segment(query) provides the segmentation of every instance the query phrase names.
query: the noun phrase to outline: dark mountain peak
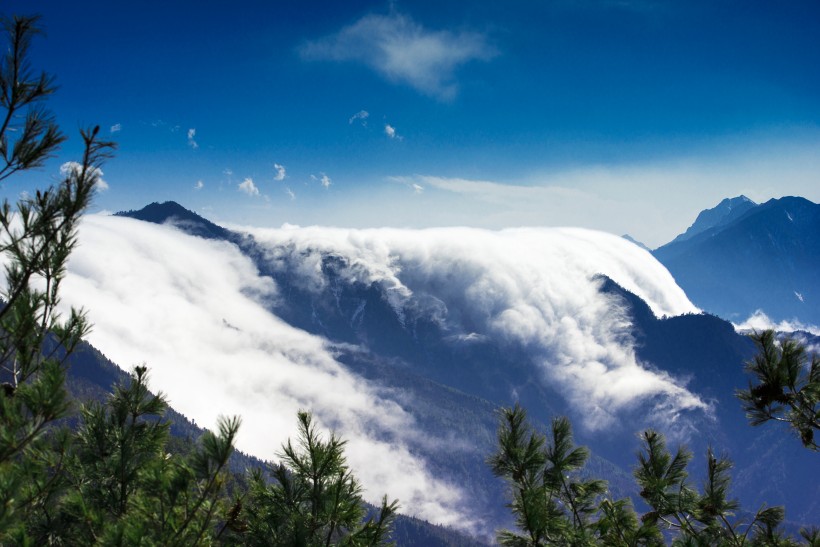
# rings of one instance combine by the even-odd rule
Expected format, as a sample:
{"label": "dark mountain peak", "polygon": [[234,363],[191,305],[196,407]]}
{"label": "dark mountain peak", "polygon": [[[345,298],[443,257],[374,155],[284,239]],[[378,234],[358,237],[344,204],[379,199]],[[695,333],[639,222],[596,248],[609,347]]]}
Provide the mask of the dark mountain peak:
{"label": "dark mountain peak", "polygon": [[802,197],[786,196],[753,206],[737,217],[707,229],[686,240],[672,242],[653,251],[654,256],[666,267],[693,302],[701,308],[736,321],[741,321],[760,309],[774,320],[796,320],[812,324],[820,322],[817,304],[820,299],[820,237],[820,205]]}
{"label": "dark mountain peak", "polygon": [[651,251],[651,249],[643,243],[637,240],[628,234],[623,234],[621,237],[642,248],[648,251]]}
{"label": "dark mountain peak", "polygon": [[684,233],[677,236],[672,242],[673,243],[687,240],[698,234],[715,227],[729,224],[746,213],[751,209],[757,207],[756,203],[744,195],[741,195],[736,197],[723,199],[718,205],[713,208],[704,210],[699,213],[695,221]]}
{"label": "dark mountain peak", "polygon": [[783,210],[787,212],[792,211],[799,214],[816,214],[816,210],[820,209],[820,204],[817,204],[805,198],[797,196],[786,196],[779,198],[773,198],[759,206],[760,211],[777,210]]}
{"label": "dark mountain peak", "polygon": [[132,210],[115,213],[116,216],[123,216],[157,224],[173,224],[187,233],[208,239],[229,239],[230,232],[193,212],[174,201],[167,201],[163,203],[154,202],[139,210]]}

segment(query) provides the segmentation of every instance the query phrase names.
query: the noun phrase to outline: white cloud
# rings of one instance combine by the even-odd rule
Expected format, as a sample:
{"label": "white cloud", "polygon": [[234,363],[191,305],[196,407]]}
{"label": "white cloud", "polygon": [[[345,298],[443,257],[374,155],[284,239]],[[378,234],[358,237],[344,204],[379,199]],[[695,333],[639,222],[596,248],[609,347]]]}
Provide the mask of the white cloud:
{"label": "white cloud", "polygon": [[259,196],[260,194],[259,190],[254,183],[252,179],[249,177],[243,180],[242,182],[237,185],[239,191],[243,192],[250,196]]}
{"label": "white cloud", "polygon": [[484,34],[472,32],[433,31],[426,29],[407,16],[399,14],[385,15],[368,15],[351,25],[330,36],[305,44],[301,49],[302,58],[339,61],[355,61],[365,64],[392,82],[406,84],[423,93],[443,100],[452,99],[456,94],[455,71],[460,66],[472,60],[487,60],[495,55],[494,49],[488,45]]}
{"label": "white cloud", "polygon": [[195,140],[196,132],[196,128],[192,128],[187,130],[187,138],[189,146],[194,149],[198,149],[199,146]]}
{"label": "white cloud", "polygon": [[665,244],[692,224],[700,210],[714,207],[724,198],[742,194],[759,203],[784,196],[801,196],[820,203],[820,185],[816,174],[820,171],[820,133],[812,132],[803,143],[768,140],[717,143],[708,154],[617,165],[596,165],[562,169],[540,169],[506,178],[475,180],[465,178],[419,175],[386,177],[386,181],[410,187],[414,184],[424,186],[429,199],[395,205],[401,195],[399,190],[385,190],[382,196],[355,194],[342,203],[290,217],[292,222],[303,225],[317,223],[365,227],[374,225],[425,227],[466,225],[494,229],[517,226],[578,226],[620,234],[627,233],[652,248]]}
{"label": "white cloud", "polygon": [[464,527],[470,520],[470,504],[458,486],[436,476],[414,448],[418,433],[412,416],[369,381],[348,371],[336,361],[328,341],[287,325],[265,308],[279,297],[271,279],[259,277],[256,266],[231,244],[188,236],[170,226],[159,226],[121,217],[85,216],[80,234],[81,243],[72,255],[62,293],[64,306],[83,304],[95,326],[88,340],[118,364],[125,366],[145,362],[150,368],[153,387],[166,393],[172,406],[201,425],[211,426],[219,415],[241,415],[243,421],[237,442],[238,448],[264,459],[272,459],[284,440],[296,435],[296,411],[310,408],[321,430],[334,429],[347,440],[346,455],[354,473],[362,481],[367,501],[378,502],[382,494],[401,499],[403,507],[430,521]]}
{"label": "white cloud", "polygon": [[413,183],[411,187],[417,195],[423,193],[424,189],[424,187],[416,183]]}
{"label": "white cloud", "polygon": [[[155,388],[167,393],[173,406],[202,425],[213,425],[220,414],[243,416],[238,448],[265,459],[271,458],[286,438],[295,434],[295,410],[312,409],[322,429],[333,428],[348,441],[347,453],[354,473],[363,481],[366,499],[376,502],[383,493],[401,500],[403,507],[432,522],[470,527],[476,509],[468,494],[438,475],[424,460],[423,437],[410,413],[412,400],[370,383],[339,364],[328,341],[285,324],[269,311],[280,297],[271,278],[260,278],[256,266],[232,245],[188,236],[169,226],[159,226],[121,217],[86,216],[63,288],[63,304],[85,306],[95,327],[88,340],[121,366],[147,362]],[[649,254],[617,236],[576,229],[526,229],[494,231],[461,228],[424,230],[354,230],[288,227],[277,230],[250,230],[279,264],[287,260],[307,287],[321,288],[326,281],[317,265],[320,252],[331,252],[348,260],[347,280],[381,284],[390,304],[400,311],[419,294],[432,293],[443,305],[437,317],[462,341],[492,338],[527,350],[534,379],[554,386],[585,419],[578,424],[592,430],[608,426],[639,405],[650,408],[645,419],[672,432],[683,429],[688,413],[704,409],[702,402],[667,375],[650,370],[636,360],[628,325],[617,302],[600,293],[594,275],[602,272],[646,300],[656,313],[672,315],[696,310],[668,274]]]}
{"label": "white cloud", "polygon": [[389,124],[385,124],[384,129],[385,134],[391,139],[402,140],[403,140],[403,137],[399,135],[396,131],[394,127]]}
{"label": "white cloud", "polygon": [[[78,175],[82,169],[82,165],[80,163],[73,161],[63,163],[60,167],[60,174],[65,177],[71,175]],[[100,168],[92,167],[91,170],[91,176],[96,177],[95,190],[101,192],[109,189],[108,183],[102,178],[104,174]]]}
{"label": "white cloud", "polygon": [[743,322],[739,324],[734,324],[735,329],[739,332],[744,332],[761,331],[771,329],[781,332],[790,332],[801,331],[808,332],[816,336],[820,336],[820,327],[813,325],[808,325],[796,320],[790,321],[784,320],[776,323],[761,310],[758,310]]}
{"label": "white cloud", "polygon": [[[421,306],[423,301],[412,301],[416,291],[425,294],[435,286],[434,298],[442,305],[436,312],[451,333],[459,333],[463,322],[471,326],[461,334],[504,340],[518,348],[527,348],[542,380],[562,391],[586,428],[594,430],[610,427],[641,404],[652,408],[645,419],[681,438],[690,433],[691,422],[681,416],[689,412],[709,411],[707,405],[669,375],[649,369],[637,361],[629,330],[630,326],[618,302],[600,292],[596,275],[603,273],[646,301],[657,315],[675,315],[697,311],[667,271],[651,254],[617,236],[581,229],[513,229],[497,232],[465,228],[417,230],[380,229],[352,230],[312,227],[277,230],[252,230],[257,240],[268,246],[277,261],[290,263],[307,287],[319,290],[325,282],[321,269],[315,267],[322,251],[343,257],[353,266],[341,276],[365,283],[379,282],[400,317],[405,305]],[[457,310],[450,317],[447,310]],[[303,264],[303,270],[292,264]]]}
{"label": "white cloud", "polygon": [[116,133],[120,131],[121,131],[122,127],[120,123],[119,123],[112,125],[110,128],[110,133]]}
{"label": "white cloud", "polygon": [[329,176],[322,172],[319,177],[315,176],[316,175],[311,175],[311,179],[320,183],[324,188],[328,188],[332,185],[332,181]]}
{"label": "white cloud", "polygon": [[288,195],[291,200],[295,200],[296,198],[296,196],[294,192],[289,187],[285,189],[286,194]]}
{"label": "white cloud", "polygon": [[274,179],[276,181],[283,181],[286,177],[286,170],[285,166],[275,163],[274,168],[276,172]]}
{"label": "white cloud", "polygon": [[202,180],[198,180],[194,186],[195,191],[196,190],[200,190],[204,187],[204,183]]}
{"label": "white cloud", "polygon": [[363,127],[367,125],[367,118],[369,117],[369,113],[365,110],[361,110],[349,118],[349,124],[353,124],[355,120],[359,120]]}

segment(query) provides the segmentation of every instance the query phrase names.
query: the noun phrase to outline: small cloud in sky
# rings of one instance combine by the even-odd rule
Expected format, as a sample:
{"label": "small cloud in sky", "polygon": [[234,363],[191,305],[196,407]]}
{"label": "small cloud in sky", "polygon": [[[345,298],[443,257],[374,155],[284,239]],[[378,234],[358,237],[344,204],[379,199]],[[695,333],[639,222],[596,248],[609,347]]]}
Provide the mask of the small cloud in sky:
{"label": "small cloud in sky", "polygon": [[198,144],[195,140],[196,130],[195,128],[189,128],[187,134],[187,138],[189,146],[194,149],[198,149]]}
{"label": "small cloud in sky", "polygon": [[423,193],[425,188],[415,180],[424,180],[420,178],[418,179],[411,177],[393,176],[391,177],[387,177],[387,180],[393,182],[401,184],[406,186],[412,190],[415,194],[419,194]]}
{"label": "small cloud in sky", "polygon": [[292,201],[296,199],[296,196],[294,192],[288,187],[285,190],[286,193]]}
{"label": "small cloud in sky", "polygon": [[245,193],[250,196],[259,196],[260,194],[259,190],[254,183],[252,179],[248,177],[238,184],[238,190]]}
{"label": "small cloud in sky", "polygon": [[361,110],[353,115],[349,120],[349,124],[353,124],[355,121],[359,120],[362,126],[367,126],[367,118],[369,117],[369,113],[365,110]]}
{"label": "small cloud in sky", "polygon": [[395,128],[389,124],[385,124],[384,129],[385,134],[391,139],[399,140],[399,141],[403,140],[403,137],[397,133]]}
{"label": "small cloud in sky", "polygon": [[198,180],[194,186],[195,191],[196,190],[200,190],[204,187],[204,183],[202,180]]}
{"label": "small cloud in sky", "polygon": [[452,32],[447,30],[435,31],[426,29],[408,16],[396,13],[388,15],[369,15],[331,35],[307,43],[300,48],[301,57],[311,60],[354,61],[365,64],[391,82],[406,84],[424,94],[443,100],[449,100],[455,97],[457,90],[454,74],[458,67],[472,60],[488,60],[496,54],[495,49],[488,45],[485,35],[474,32]]}
{"label": "small cloud in sky", "polygon": [[311,179],[319,182],[324,188],[328,188],[331,186],[332,182],[331,178],[324,173],[322,171],[319,176],[311,175]]}
{"label": "small cloud in sky", "polygon": [[121,131],[122,127],[120,123],[119,123],[112,125],[110,128],[110,133],[116,133],[120,131]]}
{"label": "small cloud in sky", "polygon": [[276,172],[274,179],[276,181],[283,181],[286,177],[286,170],[285,166],[275,163],[274,168]]}
{"label": "small cloud in sky", "polygon": [[[79,163],[74,161],[70,161],[62,164],[60,168],[60,174],[65,177],[72,175],[78,175],[82,169],[82,165]],[[103,178],[103,171],[96,167],[91,167],[92,174],[96,179],[95,190],[101,192],[109,189],[109,185]]]}

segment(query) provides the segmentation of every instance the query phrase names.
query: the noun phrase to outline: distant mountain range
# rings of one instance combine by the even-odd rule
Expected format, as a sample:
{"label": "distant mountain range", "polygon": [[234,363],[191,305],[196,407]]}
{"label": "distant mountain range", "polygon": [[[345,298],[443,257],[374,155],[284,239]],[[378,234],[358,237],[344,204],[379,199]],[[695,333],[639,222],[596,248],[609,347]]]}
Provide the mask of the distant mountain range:
{"label": "distant mountain range", "polygon": [[654,256],[671,272],[676,281],[698,307],[737,323],[744,321],[760,309],[774,321],[797,321],[807,324],[820,325],[820,205],[799,197],[782,197],[758,205],[744,196],[724,200],[714,208],[701,212],[692,226],[669,243],[653,251]]}
{"label": "distant mountain range", "polygon": [[[728,452],[736,463],[734,492],[749,509],[764,503],[786,505],[790,520],[808,522],[820,511],[820,486],[804,479],[816,470],[814,458],[783,430],[749,428],[733,391],[747,384],[742,365],[755,352],[751,342],[722,319],[709,314],[659,313],[666,280],[654,289],[636,285],[628,290],[624,285],[641,279],[639,269],[656,267],[645,253],[611,269],[615,276],[626,266],[635,266],[635,272],[617,281],[603,272],[578,281],[566,262],[545,262],[550,278],[527,262],[490,277],[491,258],[476,266],[474,255],[458,251],[474,233],[443,232],[445,254],[429,256],[443,251],[410,245],[423,233],[290,231],[240,233],[224,229],[171,201],[118,215],[154,224],[171,225],[188,236],[177,236],[166,230],[141,237],[139,225],[127,225],[122,231],[141,245],[161,245],[157,237],[195,237],[228,244],[253,264],[258,276],[276,287],[272,297],[255,296],[259,289],[247,289],[277,321],[320,340],[343,370],[383,398],[385,405],[401,405],[420,434],[402,440],[431,474],[444,478],[467,496],[476,532],[486,534],[512,523],[504,501],[504,485],[490,473],[484,459],[495,449],[496,408],[519,401],[541,429],[555,415],[569,415],[576,425],[576,439],[594,451],[588,471],[609,480],[613,495],[636,495],[631,469],[635,466],[636,433],[646,427],[658,427],[687,440],[697,456],[691,470],[697,475],[702,472],[706,445]],[[721,214],[702,214],[685,237],[654,251],[678,280],[687,260],[707,261],[729,252],[736,262],[757,260],[776,247],[795,273],[807,266],[793,255],[817,257],[805,241],[818,236],[816,205],[799,198],[786,198],[758,206],[736,199],[721,203]],[[707,403],[709,411],[686,410],[675,416],[675,424],[656,421],[663,393],[613,409],[584,407],[562,375],[576,359],[590,359],[594,367],[611,366],[615,383],[621,370],[608,361],[607,350],[634,362],[657,381],[671,382]],[[537,253],[549,244],[583,245],[587,234],[535,230],[503,233],[505,252]],[[524,318],[534,310],[502,301],[532,279],[536,279],[520,302],[542,301],[544,317],[557,316],[546,330],[527,333]],[[572,325],[582,323],[584,310],[566,311],[543,295],[555,283],[555,295],[592,290],[592,322],[576,331]],[[218,301],[220,329],[245,334],[230,315],[230,303]],[[311,378],[317,377],[310,360],[290,350],[278,350]],[[608,428],[591,429],[581,426],[596,411],[615,419]],[[575,351],[586,341],[566,342],[588,328],[595,340],[588,357]],[[89,275],[88,261],[103,260],[84,242],[81,273]],[[473,249],[493,251],[488,233],[482,232]],[[225,363],[226,397],[237,380],[227,372],[237,365]],[[739,268],[730,284],[742,286],[750,271]],[[370,424],[378,441],[395,435]],[[179,243],[191,252],[200,247],[195,238]],[[615,331],[601,333],[598,322],[616,324]],[[761,242],[744,252],[741,243],[748,238]],[[451,261],[447,267],[432,266],[439,255]],[[120,312],[140,325],[140,316],[125,309]],[[413,500],[403,500],[404,511],[414,514]],[[169,281],[184,288],[192,283],[177,277]],[[260,342],[263,349],[277,342],[272,332],[269,341]],[[100,230],[116,226],[117,219],[108,219]],[[810,299],[817,293],[795,284]],[[94,278],[99,286],[106,283],[103,272]],[[522,274],[519,282],[504,276]],[[713,311],[695,297],[695,304]],[[158,339],[152,347],[170,344]]]}

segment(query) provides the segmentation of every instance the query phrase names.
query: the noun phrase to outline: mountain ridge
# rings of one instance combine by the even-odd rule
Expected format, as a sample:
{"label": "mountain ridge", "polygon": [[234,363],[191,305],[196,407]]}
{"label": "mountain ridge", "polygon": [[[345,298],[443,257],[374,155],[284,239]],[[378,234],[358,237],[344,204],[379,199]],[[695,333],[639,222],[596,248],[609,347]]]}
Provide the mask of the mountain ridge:
{"label": "mountain ridge", "polygon": [[724,198],[719,204],[712,208],[701,211],[696,218],[693,224],[687,228],[685,232],[675,237],[671,243],[683,241],[687,240],[702,232],[716,227],[725,225],[730,223],[741,216],[749,210],[759,205],[742,194],[734,198]]}
{"label": "mountain ridge", "polygon": [[[416,291],[418,307],[403,308],[402,317],[390,299],[390,286],[379,281],[350,278],[350,264],[341,253],[315,251],[311,268],[321,278],[320,290],[311,290],[299,276],[302,266],[287,267],[287,261],[307,259],[306,251],[267,250],[250,235],[227,231],[227,237],[254,261],[260,274],[273,279],[282,297],[269,309],[288,324],[328,340],[336,349],[337,359],[352,371],[389,391],[412,394],[414,418],[432,438],[448,432],[460,432],[475,445],[472,453],[449,453],[444,457],[429,455],[431,468],[443,470],[457,482],[469,485],[477,510],[488,522],[502,523],[507,516],[502,504],[495,503],[504,494],[498,481],[489,474],[482,459],[493,447],[495,426],[493,408],[517,401],[531,410],[532,419],[542,428],[553,416],[571,413],[557,388],[544,384],[531,367],[532,356],[527,349],[479,336],[469,338],[469,343],[459,342],[457,334],[426,313],[438,306],[456,313],[452,303],[436,303],[437,294],[424,295]],[[738,496],[751,506],[761,502],[784,503],[796,514],[809,514],[810,509],[788,497],[761,499],[753,484],[767,480],[754,455],[746,448],[758,435],[748,427],[733,390],[744,386],[743,363],[755,350],[748,339],[735,333],[731,325],[719,317],[703,314],[656,318],[645,302],[605,276],[598,278],[599,290],[617,302],[633,326],[627,335],[632,338],[638,359],[648,367],[673,375],[712,403],[715,423],[701,422],[692,449],[700,455],[708,443],[731,451],[738,470],[749,480],[738,486]],[[579,443],[589,445],[595,455],[594,466],[607,471],[613,492],[635,495],[630,473],[635,445],[628,426],[618,432],[593,434],[579,430],[576,434]],[[164,223],[173,217],[174,207],[166,207],[167,215],[141,215],[139,211],[126,216],[151,216],[153,222]],[[202,230],[184,223],[178,227],[196,236]],[[802,499],[813,499],[814,491],[801,490]],[[794,470],[806,465],[798,453]]]}
{"label": "mountain ridge", "polygon": [[685,240],[673,241],[653,251],[653,255],[667,268],[694,303],[703,309],[739,323],[760,309],[774,320],[796,320],[808,324],[820,324],[820,247],[820,206],[804,198],[787,196],[749,208],[728,222],[704,230]]}

